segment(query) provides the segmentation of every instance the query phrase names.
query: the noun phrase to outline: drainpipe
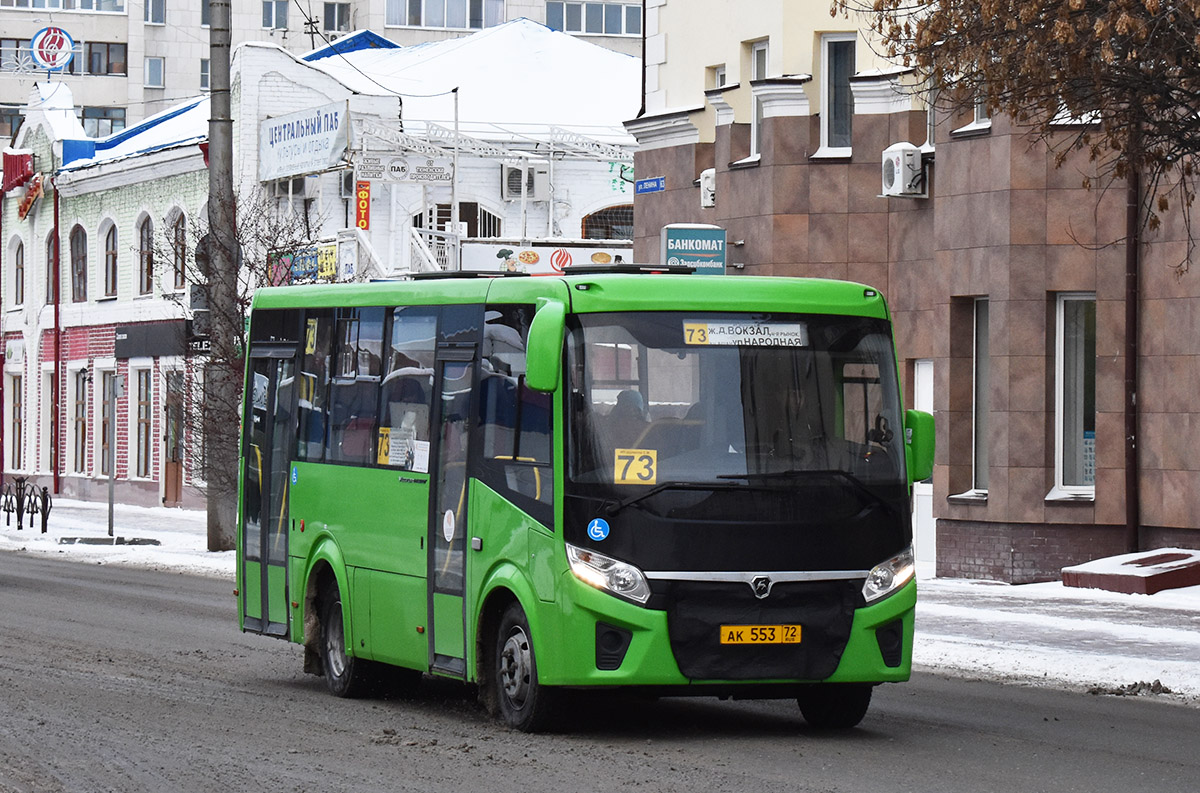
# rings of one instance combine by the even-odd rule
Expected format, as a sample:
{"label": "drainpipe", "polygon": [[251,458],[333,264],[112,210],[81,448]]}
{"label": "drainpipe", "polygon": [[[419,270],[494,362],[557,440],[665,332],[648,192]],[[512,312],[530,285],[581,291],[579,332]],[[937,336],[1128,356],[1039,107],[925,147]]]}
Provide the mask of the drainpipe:
{"label": "drainpipe", "polygon": [[642,59],[641,80],[641,104],[637,116],[639,118],[646,114],[646,87],[647,83],[646,76],[647,9],[647,5],[646,0],[643,0],[641,13],[642,17],[641,54]]}
{"label": "drainpipe", "polygon": [[[5,462],[4,449],[5,445],[4,420],[4,398],[5,394],[4,383],[6,377],[3,371],[3,365],[6,359],[6,342],[3,336],[3,327],[2,320],[0,320],[0,345],[4,345],[4,349],[0,351],[0,489],[4,484]],[[5,201],[6,193],[0,191],[0,274],[5,272],[3,265],[3,252],[6,248],[3,243],[3,209]],[[3,293],[4,279],[0,277],[0,317],[3,317]]]}
{"label": "drainpipe", "polygon": [[51,180],[54,190],[54,239],[53,288],[54,292],[53,311],[54,330],[53,335],[54,359],[51,393],[50,459],[53,475],[53,492],[56,496],[60,493],[61,479],[59,460],[59,427],[60,407],[59,403],[61,358],[61,319],[60,315],[61,299],[61,238],[59,222],[60,195],[55,182]]}
{"label": "drainpipe", "polygon": [[1131,553],[1140,551],[1140,475],[1137,443],[1138,427],[1137,385],[1139,348],[1138,339],[1139,305],[1140,217],[1140,175],[1137,167],[1136,146],[1130,146],[1131,166],[1127,185],[1125,273],[1126,288],[1125,292],[1124,399],[1126,517],[1125,522],[1127,551]]}

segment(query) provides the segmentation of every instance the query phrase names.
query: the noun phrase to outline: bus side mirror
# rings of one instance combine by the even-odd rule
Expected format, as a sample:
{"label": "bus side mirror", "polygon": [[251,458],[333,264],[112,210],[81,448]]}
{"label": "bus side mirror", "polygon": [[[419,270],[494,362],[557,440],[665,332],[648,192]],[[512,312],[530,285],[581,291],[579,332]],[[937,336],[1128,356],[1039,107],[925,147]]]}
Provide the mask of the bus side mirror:
{"label": "bus side mirror", "polygon": [[907,410],[905,417],[906,456],[909,482],[918,482],[929,478],[932,474],[935,443],[935,428],[933,416],[927,412],[915,410]]}
{"label": "bus side mirror", "polygon": [[525,383],[528,388],[542,392],[551,392],[557,389],[562,366],[561,358],[565,329],[566,305],[558,300],[546,300],[538,309],[531,324],[528,338]]}

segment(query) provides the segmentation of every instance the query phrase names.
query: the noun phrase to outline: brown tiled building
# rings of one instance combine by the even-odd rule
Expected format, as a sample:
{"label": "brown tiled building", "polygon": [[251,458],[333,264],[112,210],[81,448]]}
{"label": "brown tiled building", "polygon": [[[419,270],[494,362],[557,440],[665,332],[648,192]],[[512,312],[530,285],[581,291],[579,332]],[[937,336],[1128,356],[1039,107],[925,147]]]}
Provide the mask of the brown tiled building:
{"label": "brown tiled building", "polygon": [[[782,36],[790,11],[764,13],[758,34],[716,46],[706,56],[718,66],[684,66],[707,76],[707,87],[679,78],[665,36],[678,21],[680,2],[649,3],[646,113],[626,125],[638,137],[637,177],[665,177],[665,190],[636,198],[634,260],[657,260],[661,227],[670,223],[710,223],[727,229],[729,273],[848,278],[883,289],[891,305],[908,405],[933,410],[939,427],[933,487],[917,486],[916,553],[942,575],[988,578],[1018,583],[1059,578],[1061,567],[1142,547],[1200,547],[1200,454],[1200,410],[1193,395],[1200,391],[1200,274],[1186,272],[1186,229],[1175,214],[1141,247],[1137,367],[1136,489],[1126,487],[1126,190],[1119,182],[1107,190],[1083,188],[1092,167],[1082,154],[1057,167],[1052,151],[1003,119],[930,113],[899,72],[869,68],[870,52],[852,30],[810,31],[812,38]],[[899,142],[909,142],[921,164],[904,197],[882,196],[881,152]],[[715,205],[702,208],[700,180],[706,168],[715,171]],[[1135,541],[1126,523],[1130,491],[1137,500]]]}

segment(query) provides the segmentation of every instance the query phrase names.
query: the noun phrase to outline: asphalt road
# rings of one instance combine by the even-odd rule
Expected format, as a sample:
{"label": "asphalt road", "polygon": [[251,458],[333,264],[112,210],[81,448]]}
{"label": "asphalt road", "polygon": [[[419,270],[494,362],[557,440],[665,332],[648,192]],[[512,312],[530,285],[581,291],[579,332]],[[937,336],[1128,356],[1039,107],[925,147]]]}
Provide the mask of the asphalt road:
{"label": "asphalt road", "polygon": [[1200,774],[1200,709],[1159,701],[1108,697],[920,675],[908,684],[881,687],[862,727],[844,734],[810,732],[792,702],[644,701],[628,697],[589,695],[573,700],[570,731],[535,737],[509,731],[488,719],[465,686],[428,680],[413,699],[339,700],[326,694],[321,679],[301,674],[301,649],[281,641],[237,632],[233,582],[0,553],[0,793],[183,791],[519,791],[531,793],[585,791],[989,791],[1177,791],[1194,789]]}

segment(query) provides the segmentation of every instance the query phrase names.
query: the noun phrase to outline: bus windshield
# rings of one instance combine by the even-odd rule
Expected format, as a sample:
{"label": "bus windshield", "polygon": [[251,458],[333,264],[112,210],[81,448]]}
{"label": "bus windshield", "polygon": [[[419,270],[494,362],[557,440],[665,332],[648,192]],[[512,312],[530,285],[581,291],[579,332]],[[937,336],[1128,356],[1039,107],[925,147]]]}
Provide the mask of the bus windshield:
{"label": "bus windshield", "polygon": [[800,480],[824,479],[823,485],[870,491],[881,486],[890,491],[905,480],[902,421],[889,322],[861,316],[762,313],[646,312],[575,315],[568,340],[570,395],[567,479],[580,490],[625,501],[653,488],[706,485],[723,488],[793,486]]}

